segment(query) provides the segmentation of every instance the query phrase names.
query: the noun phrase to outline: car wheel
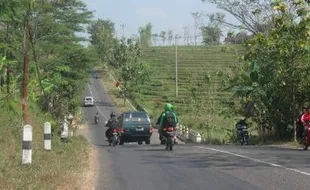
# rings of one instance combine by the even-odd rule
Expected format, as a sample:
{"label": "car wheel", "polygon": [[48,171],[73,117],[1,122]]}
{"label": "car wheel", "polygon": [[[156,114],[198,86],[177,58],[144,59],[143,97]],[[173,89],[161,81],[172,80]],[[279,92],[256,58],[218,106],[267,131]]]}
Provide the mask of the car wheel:
{"label": "car wheel", "polygon": [[146,139],[148,140],[145,140],[145,144],[150,144],[150,139]]}
{"label": "car wheel", "polygon": [[138,145],[142,145],[143,143],[143,141],[138,141]]}

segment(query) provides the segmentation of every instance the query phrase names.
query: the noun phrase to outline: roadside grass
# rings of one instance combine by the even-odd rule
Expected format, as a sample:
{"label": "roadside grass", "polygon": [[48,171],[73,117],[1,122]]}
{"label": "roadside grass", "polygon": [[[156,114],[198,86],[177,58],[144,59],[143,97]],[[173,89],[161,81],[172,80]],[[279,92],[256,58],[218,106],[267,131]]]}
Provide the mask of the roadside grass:
{"label": "roadside grass", "polygon": [[[136,93],[135,96],[136,100],[148,110],[152,118],[156,119],[162,111],[165,103],[170,102],[173,104],[182,124],[200,132],[202,136],[204,143],[221,144],[231,142],[236,138],[227,134],[233,130],[238,117],[233,115],[229,119],[218,113],[226,108],[224,104],[225,101],[231,100],[232,92],[223,91],[221,90],[225,81],[226,74],[231,74],[233,66],[239,63],[238,56],[242,55],[246,50],[240,45],[227,45],[227,46],[198,47],[182,46],[178,47],[178,95],[176,98],[175,75],[175,47],[152,47],[142,49],[142,60],[150,64],[153,71],[150,81],[142,87],[140,94]],[[202,101],[203,106],[199,105],[200,103],[192,104],[193,100]],[[200,92],[195,91],[194,87],[203,89]],[[205,87],[199,87],[200,83],[204,83]],[[222,47],[226,47],[226,52],[222,51]],[[210,82],[206,85],[206,81]],[[197,112],[202,116],[198,116]]]}
{"label": "roadside grass", "polygon": [[101,73],[100,74],[100,81],[103,86],[107,89],[107,92],[115,107],[121,112],[132,110],[134,110],[128,102],[124,102],[124,100],[120,94],[120,92],[115,85],[116,84],[112,77],[112,74],[108,72],[109,71],[103,68],[97,67],[97,72]]}
{"label": "roadside grass", "polygon": [[[22,153],[22,131],[21,116],[13,114],[5,110],[1,110],[0,115],[0,151],[0,189],[86,189],[93,185],[91,179],[90,172],[92,160],[91,158],[93,153],[91,148],[86,139],[81,136],[72,136],[67,144],[60,142],[59,136],[55,135],[52,138],[52,150],[48,152],[44,150],[43,144],[44,122],[51,121],[51,117],[49,115],[43,114],[33,105],[29,110],[29,115],[30,123],[33,127],[32,156],[32,165],[21,165]],[[88,181],[88,185],[84,183]]]}

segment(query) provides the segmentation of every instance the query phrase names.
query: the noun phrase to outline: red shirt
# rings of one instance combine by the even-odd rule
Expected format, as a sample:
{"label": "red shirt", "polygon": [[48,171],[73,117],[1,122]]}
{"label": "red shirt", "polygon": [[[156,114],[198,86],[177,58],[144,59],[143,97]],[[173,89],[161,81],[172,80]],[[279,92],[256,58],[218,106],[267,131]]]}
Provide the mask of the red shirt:
{"label": "red shirt", "polygon": [[306,123],[310,121],[310,113],[306,113],[302,115],[301,120],[302,124],[304,125],[308,124]]}

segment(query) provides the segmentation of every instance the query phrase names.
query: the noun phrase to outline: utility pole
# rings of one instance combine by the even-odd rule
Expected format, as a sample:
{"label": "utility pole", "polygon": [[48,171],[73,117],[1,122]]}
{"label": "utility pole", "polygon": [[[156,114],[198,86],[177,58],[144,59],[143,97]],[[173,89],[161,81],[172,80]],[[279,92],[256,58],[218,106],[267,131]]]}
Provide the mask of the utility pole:
{"label": "utility pole", "polygon": [[122,30],[122,39],[124,39],[124,28],[127,26],[124,24],[119,25],[121,26]]}
{"label": "utility pole", "polygon": [[175,38],[175,52],[176,50],[175,55],[176,55],[175,60],[175,74],[176,76],[175,83],[176,97],[178,97],[178,52],[177,48],[178,44],[177,46],[177,40],[178,36],[176,33]]}
{"label": "utility pole", "polygon": [[[29,22],[30,10],[29,10],[27,11],[26,20],[26,34],[24,42],[24,59],[23,78],[23,87],[22,85],[23,91],[23,101],[22,105],[23,115],[23,119],[24,123],[28,123],[27,103],[28,97],[28,68],[29,62],[28,49],[30,37],[30,26]],[[30,7],[28,8],[30,9]]]}

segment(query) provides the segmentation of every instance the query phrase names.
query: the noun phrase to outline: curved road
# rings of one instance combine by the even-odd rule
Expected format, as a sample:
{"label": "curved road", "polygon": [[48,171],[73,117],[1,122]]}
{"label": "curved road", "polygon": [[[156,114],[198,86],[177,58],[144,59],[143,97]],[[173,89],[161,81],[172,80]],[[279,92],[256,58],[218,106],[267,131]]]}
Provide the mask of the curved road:
{"label": "curved road", "polygon": [[[95,189],[112,190],[185,190],[193,189],[194,190],[235,190],[252,190],[259,189],[270,190],[274,189],[285,190],[310,189],[310,151],[302,151],[295,149],[265,146],[209,146],[190,144],[175,146],[175,151],[165,151],[163,146],[159,145],[157,134],[153,134],[151,145],[126,144],[123,146],[109,147],[104,136],[106,128],[102,127],[104,123],[108,118],[111,111],[118,112],[113,106],[110,99],[101,84],[100,80],[92,79],[89,84],[89,88],[85,95],[93,95],[98,102],[96,107],[84,108],[85,115],[88,120],[88,139],[98,150],[98,177]],[[92,120],[97,110],[102,114],[100,119],[101,125],[94,125]]]}

